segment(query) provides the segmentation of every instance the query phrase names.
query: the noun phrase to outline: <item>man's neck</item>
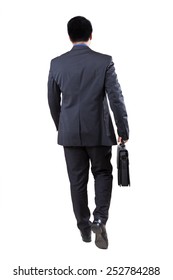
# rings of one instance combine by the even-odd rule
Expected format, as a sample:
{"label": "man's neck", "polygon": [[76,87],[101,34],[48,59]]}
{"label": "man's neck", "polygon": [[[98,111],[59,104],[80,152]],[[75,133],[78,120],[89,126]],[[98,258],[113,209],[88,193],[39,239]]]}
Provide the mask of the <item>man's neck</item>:
{"label": "man's neck", "polygon": [[85,45],[89,46],[90,44],[90,40],[88,41],[82,41],[73,43],[73,46],[78,45]]}

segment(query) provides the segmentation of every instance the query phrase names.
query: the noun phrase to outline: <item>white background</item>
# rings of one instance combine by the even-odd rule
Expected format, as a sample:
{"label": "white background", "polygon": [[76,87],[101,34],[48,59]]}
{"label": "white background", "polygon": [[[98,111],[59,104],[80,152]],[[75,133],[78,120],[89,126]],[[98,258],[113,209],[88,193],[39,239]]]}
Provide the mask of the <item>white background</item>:
{"label": "white background", "polygon": [[[171,1],[112,1],[76,1],[52,1],[18,1],[1,0],[0,15],[1,41],[0,46],[0,68],[1,72],[0,93],[0,220],[0,229],[1,279],[55,279],[59,276],[13,276],[13,269],[18,267],[27,268],[33,267],[44,268],[60,267],[65,268],[69,265],[75,268],[92,268],[103,269],[103,273],[91,278],[96,279],[142,279],[142,276],[105,276],[107,266],[161,266],[161,276],[145,276],[145,279],[172,279],[172,212],[172,190],[173,186],[172,175],[172,95],[173,91],[172,78],[173,58],[172,29],[173,23]],[[90,47],[94,50],[111,55],[114,60],[118,78],[122,88],[129,117],[130,139],[127,145],[130,157],[131,188],[120,188],[117,184],[116,155],[116,147],[113,148],[114,184],[110,214],[107,228],[110,246],[108,250],[100,250],[94,244],[94,235],[92,243],[85,244],[81,239],[72,210],[69,185],[62,146],[57,145],[57,136],[55,127],[50,115],[47,100],[47,80],[50,62],[52,58],[70,50],[72,46],[68,38],[66,27],[67,21],[75,15],[83,15],[91,21],[93,26],[93,39]],[[92,212],[94,209],[93,177],[90,173],[89,190],[89,204]],[[83,276],[85,280],[92,276]]]}

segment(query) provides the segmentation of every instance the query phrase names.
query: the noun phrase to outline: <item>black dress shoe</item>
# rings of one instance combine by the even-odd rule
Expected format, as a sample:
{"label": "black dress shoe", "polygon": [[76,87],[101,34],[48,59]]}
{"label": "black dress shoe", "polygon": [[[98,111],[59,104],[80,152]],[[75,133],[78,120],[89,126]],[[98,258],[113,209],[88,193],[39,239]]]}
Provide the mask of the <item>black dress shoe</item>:
{"label": "black dress shoe", "polygon": [[95,244],[98,248],[103,249],[107,249],[108,247],[108,241],[106,229],[105,225],[100,221],[102,220],[96,220],[98,221],[94,221],[91,227],[92,231],[96,234],[95,240]]}
{"label": "black dress shoe", "polygon": [[82,238],[83,241],[86,242],[91,242],[91,230],[87,231],[83,230],[84,231],[80,231]]}

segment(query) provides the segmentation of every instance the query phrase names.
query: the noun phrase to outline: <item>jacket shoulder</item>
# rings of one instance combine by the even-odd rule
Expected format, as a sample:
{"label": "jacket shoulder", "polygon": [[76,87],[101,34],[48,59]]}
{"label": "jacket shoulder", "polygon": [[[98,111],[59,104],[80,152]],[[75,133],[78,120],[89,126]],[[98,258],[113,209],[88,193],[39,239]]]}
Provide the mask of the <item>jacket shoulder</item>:
{"label": "jacket shoulder", "polygon": [[92,50],[92,54],[99,58],[100,59],[110,62],[112,61],[112,56],[107,54],[102,53]]}
{"label": "jacket shoulder", "polygon": [[53,64],[67,56],[70,52],[71,51],[68,51],[64,53],[51,59],[51,64]]}

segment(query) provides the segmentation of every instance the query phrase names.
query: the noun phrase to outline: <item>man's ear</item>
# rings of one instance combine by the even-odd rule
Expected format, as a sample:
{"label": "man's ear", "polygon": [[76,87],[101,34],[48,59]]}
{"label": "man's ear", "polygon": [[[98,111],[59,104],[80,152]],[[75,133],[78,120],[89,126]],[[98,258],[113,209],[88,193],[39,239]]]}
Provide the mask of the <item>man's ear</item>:
{"label": "man's ear", "polygon": [[92,32],[89,39],[92,40]]}

